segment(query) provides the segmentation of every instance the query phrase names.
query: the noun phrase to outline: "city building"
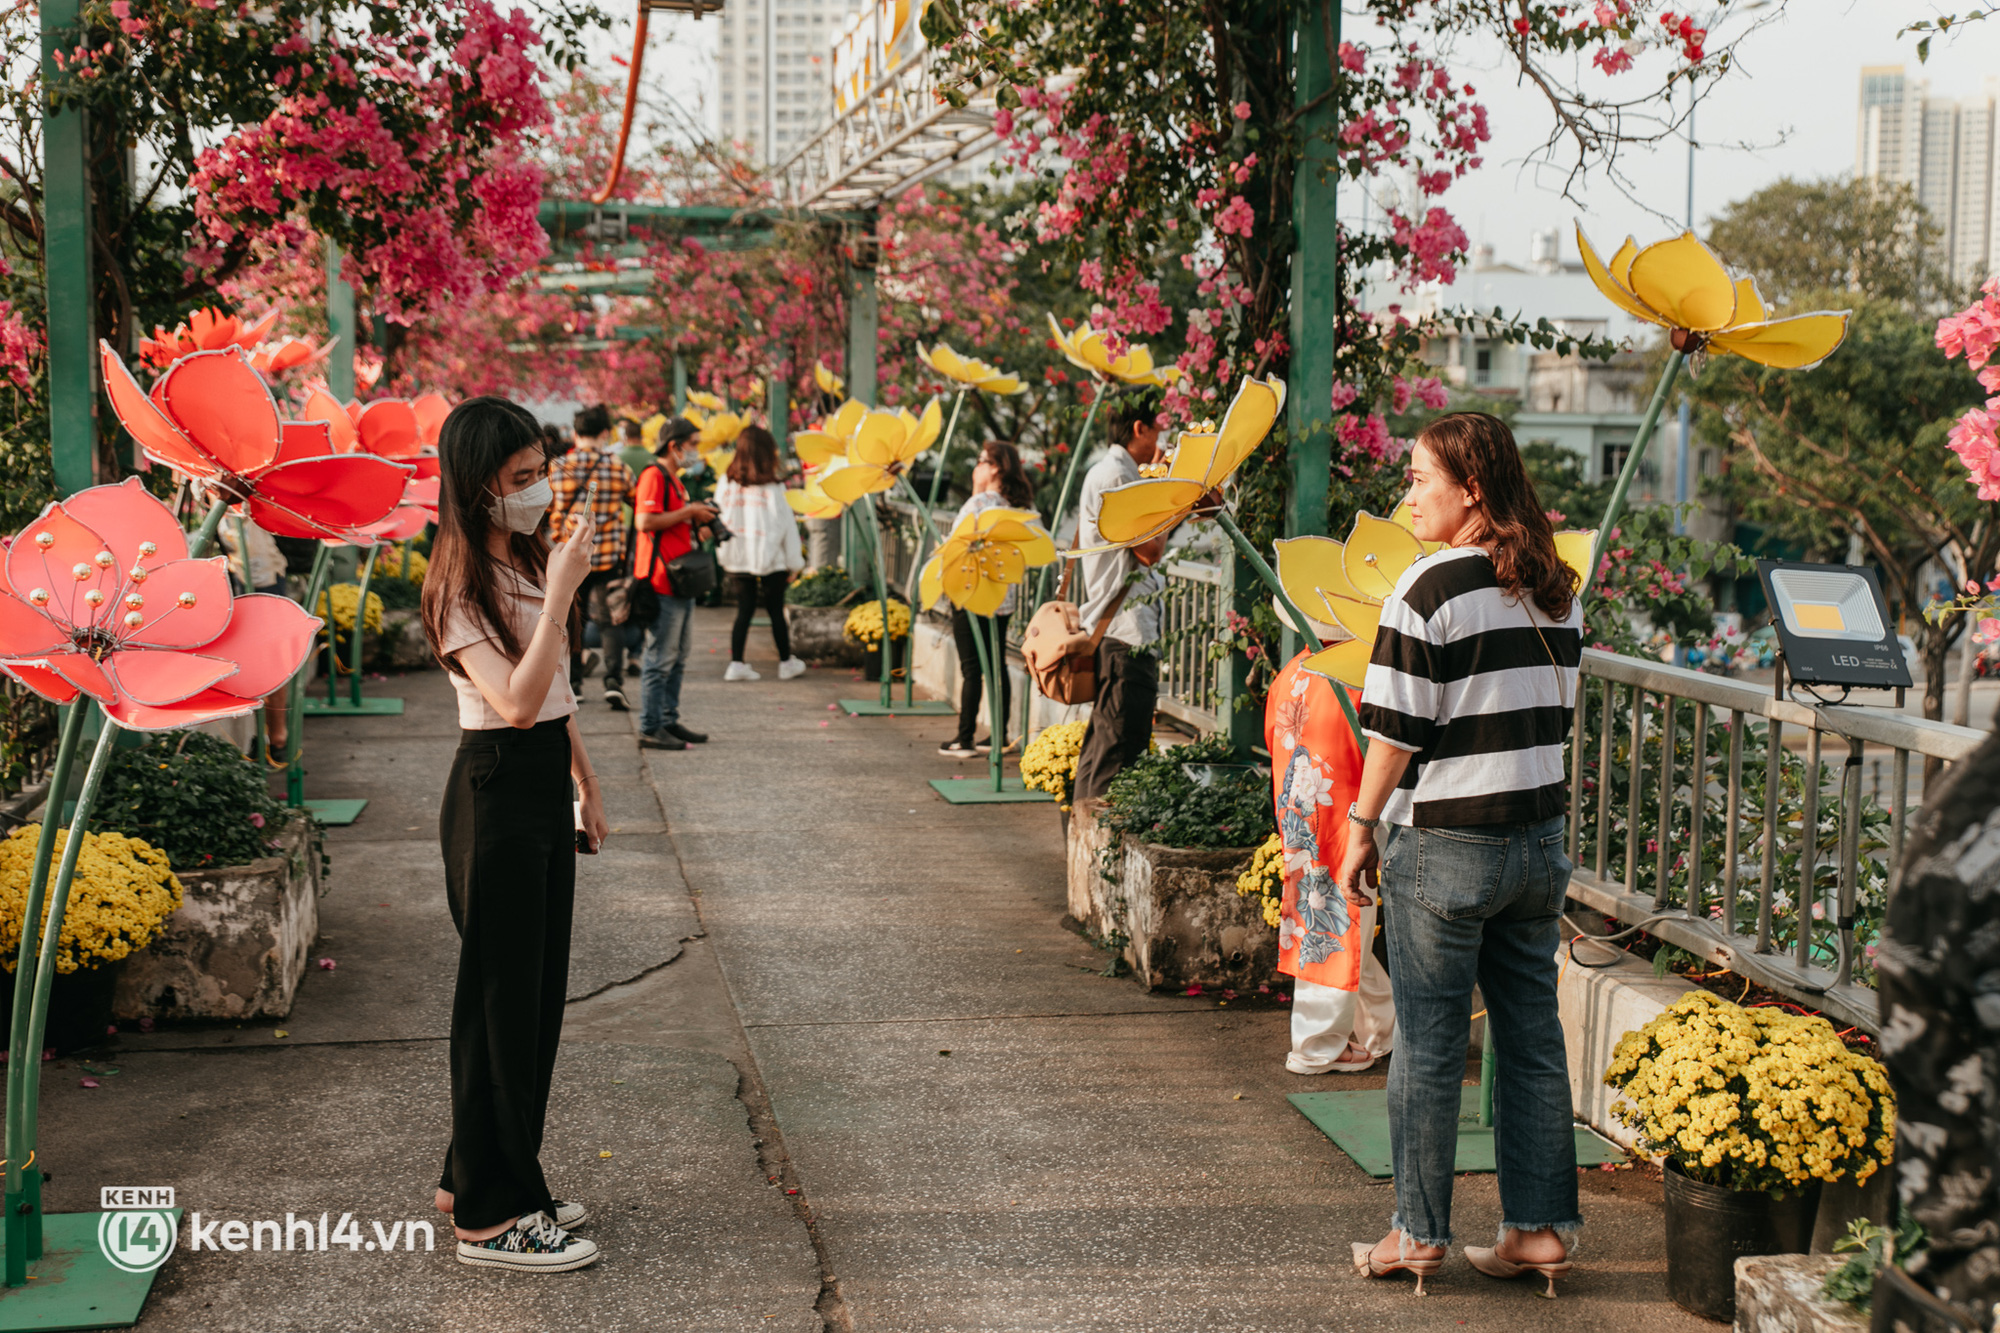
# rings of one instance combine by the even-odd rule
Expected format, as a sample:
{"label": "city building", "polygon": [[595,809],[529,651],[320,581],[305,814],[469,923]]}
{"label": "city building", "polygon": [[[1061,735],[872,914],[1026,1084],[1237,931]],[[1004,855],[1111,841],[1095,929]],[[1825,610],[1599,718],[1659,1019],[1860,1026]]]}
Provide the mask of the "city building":
{"label": "city building", "polygon": [[1989,78],[1980,94],[1955,100],[1930,97],[1928,80],[1908,76],[1903,65],[1863,67],[1859,78],[1856,177],[1909,184],[1942,232],[1942,252],[1954,279],[1969,286],[2000,271],[2000,230],[1994,226],[2000,180],[1994,156],[1996,104],[2000,104],[2000,80]]}
{"label": "city building", "polygon": [[721,139],[749,144],[758,162],[781,162],[828,120],[832,110],[830,53],[857,0],[731,0],[718,17],[722,25],[716,64],[716,105]]}
{"label": "city building", "polygon": [[[1603,363],[1456,330],[1428,340],[1421,355],[1454,391],[1488,397],[1505,406],[1522,443],[1544,441],[1580,455],[1590,480],[1614,478],[1630,451],[1652,382],[1643,350],[1622,352]],[[1564,259],[1562,231],[1536,232],[1526,264],[1497,261],[1491,246],[1479,245],[1451,285],[1428,283],[1409,294],[1381,288],[1370,293],[1370,308],[1380,311],[1395,305],[1414,317],[1450,311],[1548,323],[1573,336],[1607,338],[1644,350],[1655,341],[1658,331],[1611,307],[1577,260]],[[1630,492],[1635,502],[1671,500],[1677,496],[1678,441],[1671,421],[1663,422]],[[1689,471],[1714,473],[1718,460],[1696,456]],[[1691,475],[1688,495],[1699,493]]]}

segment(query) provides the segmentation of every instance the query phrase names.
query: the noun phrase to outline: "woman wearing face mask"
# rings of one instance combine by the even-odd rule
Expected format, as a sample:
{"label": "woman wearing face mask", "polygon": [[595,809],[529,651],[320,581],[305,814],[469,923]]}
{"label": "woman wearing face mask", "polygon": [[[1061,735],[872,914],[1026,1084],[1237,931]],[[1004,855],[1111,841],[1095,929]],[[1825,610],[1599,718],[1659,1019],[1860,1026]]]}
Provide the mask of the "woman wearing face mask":
{"label": "woman wearing face mask", "polygon": [[[456,689],[462,738],[441,803],[440,832],[449,904],[461,941],[450,1041],[452,1136],[435,1202],[453,1217],[460,1263],[547,1273],[581,1268],[598,1258],[597,1246],[568,1232],[586,1219],[583,1207],[554,1200],[538,1160],[565,1000],[577,849],[595,851],[608,831],[598,781],[576,725],[576,702],[565,675],[574,596],[590,566],[593,532],[586,511],[566,540],[552,543],[541,530],[551,499],[544,441],[532,416],[503,398],[478,397],[459,404],[439,433],[442,504],[421,608],[427,637]],[[581,829],[573,819],[572,780],[581,799]]]}

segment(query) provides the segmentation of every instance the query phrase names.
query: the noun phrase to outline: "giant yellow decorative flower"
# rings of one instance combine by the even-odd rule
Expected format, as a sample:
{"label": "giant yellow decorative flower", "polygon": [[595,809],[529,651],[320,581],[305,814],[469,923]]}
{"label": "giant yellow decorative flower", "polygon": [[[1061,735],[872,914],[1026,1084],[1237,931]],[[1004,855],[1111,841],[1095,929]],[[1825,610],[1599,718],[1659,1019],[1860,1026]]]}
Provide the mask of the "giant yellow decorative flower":
{"label": "giant yellow decorative flower", "polygon": [[845,402],[832,417],[811,428],[792,434],[792,445],[799,458],[809,467],[821,467],[846,454],[856,430],[869,410],[864,403],[850,399]]}
{"label": "giant yellow decorative flower", "polygon": [[1672,330],[1675,349],[1691,354],[1704,348],[1731,353],[1773,368],[1796,369],[1815,366],[1838,347],[1844,336],[1848,312],[1814,312],[1773,320],[1751,277],[1733,277],[1718,257],[1691,232],[1641,248],[1629,236],[1606,265],[1577,225],[1577,241],[1583,263],[1594,284],[1616,305],[1639,320]]}
{"label": "giant yellow decorative flower", "polygon": [[[1445,544],[1423,542],[1413,531],[1407,502],[1386,519],[1364,512],[1357,515],[1345,542],[1320,535],[1278,539],[1275,571],[1286,594],[1327,646],[1306,660],[1304,668],[1358,689],[1363,685],[1385,601],[1412,564]],[[1568,531],[1555,534],[1558,554],[1583,580],[1594,532]]]}
{"label": "giant yellow decorative flower", "polygon": [[789,489],[785,492],[788,503],[797,514],[808,519],[825,520],[839,517],[846,504],[827,495],[822,484],[827,474],[844,465],[844,459],[837,456],[829,463],[820,467],[807,467],[805,484],[800,489]]}
{"label": "giant yellow decorative flower", "polygon": [[933,397],[919,417],[909,411],[865,410],[846,443],[846,467],[830,469],[819,482],[827,496],[850,505],[865,495],[889,490],[901,469],[936,441],[942,429],[942,414],[937,400]]}
{"label": "giant yellow decorative flower", "polygon": [[1048,319],[1051,334],[1059,348],[1070,362],[1100,379],[1114,379],[1129,385],[1149,385],[1161,388],[1179,378],[1182,372],[1175,366],[1156,367],[1148,346],[1128,342],[1123,356],[1112,356],[1108,334],[1092,329],[1088,323],[1080,324],[1073,333],[1065,334],[1054,315],[1050,312]]}
{"label": "giant yellow decorative flower", "polygon": [[[727,409],[727,402],[722,398],[712,393],[691,388],[685,393],[686,402],[694,407],[710,412],[719,412]],[[694,411],[684,409],[683,415],[700,424],[703,418]]]}
{"label": "giant yellow decorative flower", "polygon": [[843,380],[828,369],[823,362],[816,360],[814,370],[815,383],[822,392],[834,397],[839,397],[844,394],[845,385]]}
{"label": "giant yellow decorative flower", "polygon": [[921,570],[919,585],[920,602],[928,609],[942,596],[970,615],[990,616],[999,611],[1011,586],[1021,583],[1028,568],[1051,564],[1057,555],[1053,540],[1034,511],[992,507],[965,516]]}
{"label": "giant yellow decorative flower", "polygon": [[939,375],[965,386],[996,395],[1013,395],[1025,391],[1026,385],[1018,377],[977,359],[962,356],[940,341],[927,351],[920,344],[917,352],[919,359]]}
{"label": "giant yellow decorative flower", "polygon": [[1094,550],[1140,544],[1170,530],[1186,519],[1212,490],[1220,486],[1266,437],[1284,406],[1286,387],[1282,380],[1274,377],[1262,380],[1246,377],[1217,430],[1180,433],[1165,475],[1142,479],[1104,492],[1097,526],[1104,544]]}

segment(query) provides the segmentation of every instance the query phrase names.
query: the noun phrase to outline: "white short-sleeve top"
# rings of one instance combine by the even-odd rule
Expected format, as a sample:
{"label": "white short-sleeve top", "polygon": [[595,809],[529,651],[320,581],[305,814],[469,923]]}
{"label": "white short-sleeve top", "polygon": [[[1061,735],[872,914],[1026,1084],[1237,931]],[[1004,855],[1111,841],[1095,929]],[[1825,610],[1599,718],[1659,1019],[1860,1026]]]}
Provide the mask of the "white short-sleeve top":
{"label": "white short-sleeve top", "polygon": [[[503,614],[509,614],[523,648],[531,638],[544,604],[544,590],[510,568],[501,572],[497,587]],[[441,642],[434,646],[442,659],[495,635],[476,608],[463,602],[453,602],[444,619]],[[510,727],[468,676],[447,672],[457,694],[460,726],[468,730],[500,729]],[[564,717],[577,711],[577,702],[568,682],[567,661],[558,664],[549,690],[535,718],[537,723]]]}

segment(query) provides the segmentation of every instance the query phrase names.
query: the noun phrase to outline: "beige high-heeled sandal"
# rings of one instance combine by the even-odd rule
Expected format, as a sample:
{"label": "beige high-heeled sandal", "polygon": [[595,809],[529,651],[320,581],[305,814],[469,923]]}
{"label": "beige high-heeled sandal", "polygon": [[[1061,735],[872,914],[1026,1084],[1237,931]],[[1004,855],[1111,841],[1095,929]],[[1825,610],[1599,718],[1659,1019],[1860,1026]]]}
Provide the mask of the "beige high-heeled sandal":
{"label": "beige high-heeled sandal", "polygon": [[1353,1262],[1358,1273],[1365,1278],[1379,1278],[1406,1271],[1416,1276],[1416,1295],[1424,1296],[1424,1280],[1438,1271],[1444,1259],[1399,1259],[1379,1264],[1373,1257],[1374,1245],[1362,1242],[1352,1242]]}
{"label": "beige high-heeled sandal", "polygon": [[1498,1256],[1496,1248],[1467,1246],[1464,1251],[1467,1259],[1479,1272],[1497,1279],[1508,1280],[1532,1272],[1547,1279],[1547,1289],[1538,1294],[1550,1299],[1556,1298],[1555,1278],[1568,1275],[1573,1265],[1566,1257],[1560,1261],[1545,1263],[1518,1263]]}

